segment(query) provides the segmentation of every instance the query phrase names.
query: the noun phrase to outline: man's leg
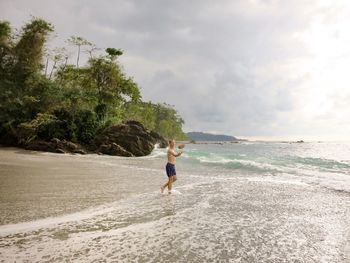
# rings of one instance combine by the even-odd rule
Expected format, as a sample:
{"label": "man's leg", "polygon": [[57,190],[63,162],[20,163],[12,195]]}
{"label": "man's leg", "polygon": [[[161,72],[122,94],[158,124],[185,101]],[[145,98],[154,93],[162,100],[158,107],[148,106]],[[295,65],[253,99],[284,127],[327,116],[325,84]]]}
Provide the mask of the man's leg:
{"label": "man's leg", "polygon": [[168,188],[168,192],[171,193],[172,185],[173,181],[173,177],[175,176],[171,176],[169,177]]}
{"label": "man's leg", "polygon": [[173,182],[172,180],[173,184],[177,179],[176,175],[173,175],[175,176],[171,176],[173,177]]}
{"label": "man's leg", "polygon": [[164,184],[161,188],[161,192],[162,194],[164,190],[168,185],[171,177],[167,178],[169,179],[168,182]]}

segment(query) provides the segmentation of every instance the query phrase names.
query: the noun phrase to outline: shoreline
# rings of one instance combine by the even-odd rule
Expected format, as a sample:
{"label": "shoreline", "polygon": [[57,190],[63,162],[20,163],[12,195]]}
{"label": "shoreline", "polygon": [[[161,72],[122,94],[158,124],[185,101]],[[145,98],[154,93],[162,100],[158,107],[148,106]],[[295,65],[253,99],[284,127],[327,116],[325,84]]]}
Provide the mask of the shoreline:
{"label": "shoreline", "polygon": [[172,195],[159,194],[159,186],[164,182],[163,159],[148,157],[122,157],[94,155],[77,155],[36,152],[32,153],[15,148],[6,150],[0,148],[0,205],[2,219],[0,227],[0,256],[6,261],[49,261],[60,262],[69,260],[78,262],[97,261],[145,261],[163,262],[170,258],[173,262],[224,261],[235,260],[245,262],[266,262],[280,260],[319,262],[323,260],[342,263],[349,259],[349,211],[343,209],[350,206],[350,196],[313,185],[279,180],[273,177],[259,176],[223,176],[214,174],[202,175],[183,170],[179,170],[179,180]]}

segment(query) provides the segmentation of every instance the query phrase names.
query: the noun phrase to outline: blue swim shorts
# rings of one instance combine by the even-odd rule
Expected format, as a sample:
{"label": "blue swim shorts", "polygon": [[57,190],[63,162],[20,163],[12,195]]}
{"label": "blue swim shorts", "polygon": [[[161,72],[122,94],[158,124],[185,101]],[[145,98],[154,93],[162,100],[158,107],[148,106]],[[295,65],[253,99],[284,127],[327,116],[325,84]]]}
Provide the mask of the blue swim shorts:
{"label": "blue swim shorts", "polygon": [[170,163],[167,163],[165,169],[166,167],[166,173],[168,177],[170,177],[176,175],[175,165]]}

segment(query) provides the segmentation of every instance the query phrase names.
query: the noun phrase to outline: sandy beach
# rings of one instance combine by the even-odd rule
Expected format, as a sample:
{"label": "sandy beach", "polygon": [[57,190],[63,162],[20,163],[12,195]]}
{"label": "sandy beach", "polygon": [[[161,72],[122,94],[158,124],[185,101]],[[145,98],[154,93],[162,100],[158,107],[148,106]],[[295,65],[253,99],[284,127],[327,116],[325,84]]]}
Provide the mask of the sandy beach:
{"label": "sandy beach", "polygon": [[226,174],[198,173],[179,165],[179,180],[172,195],[160,194],[159,187],[166,179],[163,169],[164,161],[161,151],[152,156],[140,158],[127,158],[93,155],[65,155],[25,151],[14,148],[1,148],[0,153],[0,262],[210,262],[349,262],[350,196],[348,192],[330,190],[298,181],[284,180],[268,176],[262,177],[242,175],[233,177]]}

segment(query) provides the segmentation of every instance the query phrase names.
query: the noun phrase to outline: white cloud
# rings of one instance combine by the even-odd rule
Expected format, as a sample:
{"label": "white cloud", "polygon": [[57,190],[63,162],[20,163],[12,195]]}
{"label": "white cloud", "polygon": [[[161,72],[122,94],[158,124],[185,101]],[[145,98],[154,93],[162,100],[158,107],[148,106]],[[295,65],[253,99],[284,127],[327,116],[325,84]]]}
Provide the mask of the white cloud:
{"label": "white cloud", "polygon": [[199,130],[250,136],[308,136],[318,138],[341,136],[350,136],[348,117],[350,112],[348,104],[349,99],[350,37],[350,4],[346,1],[277,1],[272,0],[212,1],[164,1],[160,0],[138,1],[133,0],[105,1],[45,1],[3,0],[0,4],[0,15],[18,27],[32,15],[43,17],[54,23],[59,38],[54,43],[63,43],[62,39],[78,34],[104,48],[110,46],[122,48],[125,52],[121,60],[129,74],[133,75],[142,88],[143,95],[146,100],[163,101],[175,105],[186,122],[186,130]]}

